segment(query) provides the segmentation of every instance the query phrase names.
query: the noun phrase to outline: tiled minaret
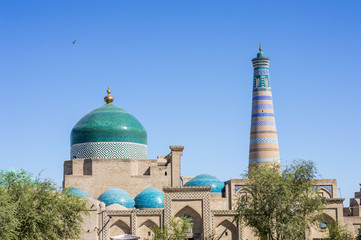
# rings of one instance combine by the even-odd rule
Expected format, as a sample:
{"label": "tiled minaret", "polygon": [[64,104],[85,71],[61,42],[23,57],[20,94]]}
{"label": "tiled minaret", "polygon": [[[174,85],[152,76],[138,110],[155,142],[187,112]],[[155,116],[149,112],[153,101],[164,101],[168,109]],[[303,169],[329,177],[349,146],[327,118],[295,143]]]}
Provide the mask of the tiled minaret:
{"label": "tiled minaret", "polygon": [[275,122],[272,96],[269,73],[269,65],[270,59],[265,57],[260,44],[259,51],[256,58],[252,59],[254,69],[253,86],[252,114],[250,140],[249,163],[249,167],[260,165],[265,165],[280,166],[280,160],[278,140]]}

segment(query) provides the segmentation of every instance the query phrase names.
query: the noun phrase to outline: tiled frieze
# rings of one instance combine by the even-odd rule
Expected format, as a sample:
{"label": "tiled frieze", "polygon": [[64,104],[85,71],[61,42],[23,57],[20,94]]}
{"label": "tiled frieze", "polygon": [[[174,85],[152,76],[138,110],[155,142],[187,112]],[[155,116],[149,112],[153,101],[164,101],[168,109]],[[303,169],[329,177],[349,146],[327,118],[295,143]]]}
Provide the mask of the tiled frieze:
{"label": "tiled frieze", "polygon": [[128,142],[90,142],[86,143],[73,144],[71,147],[71,159],[78,158],[120,158],[141,159],[147,159],[147,145],[143,144]]}

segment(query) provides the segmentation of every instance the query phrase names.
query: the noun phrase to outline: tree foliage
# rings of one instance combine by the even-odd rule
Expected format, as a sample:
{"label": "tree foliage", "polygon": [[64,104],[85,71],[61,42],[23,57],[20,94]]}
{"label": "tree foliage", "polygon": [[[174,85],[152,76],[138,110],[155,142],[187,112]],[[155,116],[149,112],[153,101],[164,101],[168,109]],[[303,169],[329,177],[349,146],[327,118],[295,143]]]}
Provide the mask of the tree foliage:
{"label": "tree foliage", "polygon": [[191,234],[191,230],[193,226],[192,219],[187,217],[181,217],[183,218],[176,217],[172,217],[169,226],[170,227],[164,226],[164,228],[154,228],[153,230],[154,234],[152,237],[153,240],[182,240],[186,239],[187,235]]}
{"label": "tree foliage", "polygon": [[[347,240],[351,239],[351,237],[350,233],[346,230],[344,226],[340,225],[338,221],[336,221],[336,222],[328,224],[327,223],[327,227],[329,232],[329,236],[326,238],[321,238],[324,240]],[[358,239],[357,237],[356,239]]]}
{"label": "tree foliage", "polygon": [[323,199],[312,186],[312,179],[316,177],[317,172],[313,162],[309,161],[298,160],[294,162],[281,173],[279,168],[275,167],[259,166],[252,167],[245,176],[248,180],[247,186],[242,189],[239,199],[237,209],[238,214],[237,219],[253,229],[258,237],[263,240],[274,240],[272,239],[282,240],[305,239],[305,232],[314,224],[318,224],[321,220],[324,203]]}
{"label": "tree foliage", "polygon": [[361,240],[361,227],[359,227],[357,237],[356,235],[356,240]]}
{"label": "tree foliage", "polygon": [[54,182],[48,179],[40,179],[40,177],[35,178],[22,170],[17,172],[8,172],[2,171],[0,174],[0,239],[20,239],[24,240],[29,239],[61,239],[78,238],[81,230],[82,215],[87,213],[85,201],[73,195],[67,194],[67,190],[62,190],[58,188]]}

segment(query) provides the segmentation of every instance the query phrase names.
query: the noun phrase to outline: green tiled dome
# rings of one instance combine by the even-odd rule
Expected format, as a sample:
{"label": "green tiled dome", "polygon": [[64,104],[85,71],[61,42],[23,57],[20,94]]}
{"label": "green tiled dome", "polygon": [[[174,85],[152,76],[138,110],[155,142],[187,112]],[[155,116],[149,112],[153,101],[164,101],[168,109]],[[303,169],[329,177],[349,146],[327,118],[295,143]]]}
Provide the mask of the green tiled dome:
{"label": "green tiled dome", "polygon": [[71,135],[71,145],[80,143],[103,142],[127,142],[143,144],[147,145],[147,134],[145,129],[139,121],[133,116],[124,110],[110,103],[108,103],[92,111],[79,120],[72,130]]}

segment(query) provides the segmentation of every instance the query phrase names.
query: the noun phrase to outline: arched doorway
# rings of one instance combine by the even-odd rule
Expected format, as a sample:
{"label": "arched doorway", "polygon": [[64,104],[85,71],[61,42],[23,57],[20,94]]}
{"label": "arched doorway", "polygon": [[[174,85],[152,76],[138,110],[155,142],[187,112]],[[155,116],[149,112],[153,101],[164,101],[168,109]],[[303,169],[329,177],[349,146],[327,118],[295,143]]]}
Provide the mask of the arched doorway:
{"label": "arched doorway", "polygon": [[203,231],[203,222],[202,218],[199,213],[189,206],[187,206],[183,208],[174,216],[179,217],[187,217],[192,219],[193,225],[192,231],[193,235],[193,238],[190,238],[196,240],[201,239],[201,238]]}
{"label": "arched doorway", "polygon": [[238,232],[236,226],[229,221],[227,220],[225,220],[219,224],[216,229],[216,240],[237,240],[238,238]]}
{"label": "arched doorway", "polygon": [[154,222],[150,220],[146,220],[145,222],[141,224],[137,230],[137,236],[141,237],[141,239],[146,239],[144,238],[150,239],[154,233],[153,229],[157,227],[159,227]]}

